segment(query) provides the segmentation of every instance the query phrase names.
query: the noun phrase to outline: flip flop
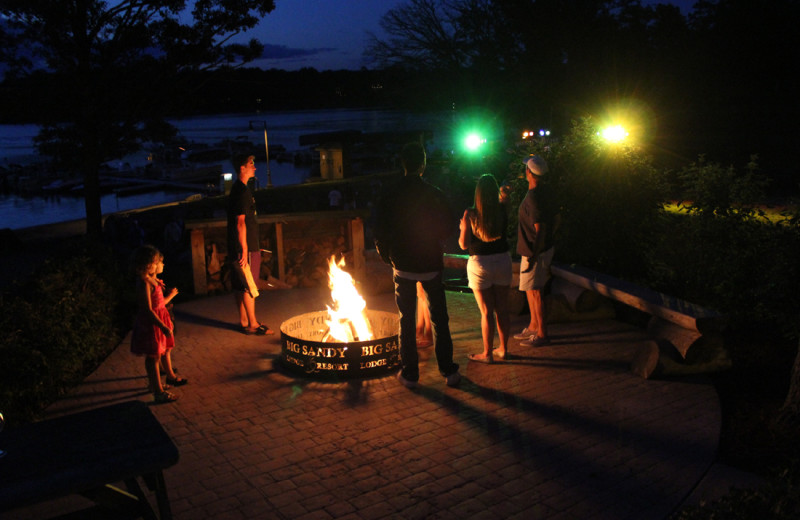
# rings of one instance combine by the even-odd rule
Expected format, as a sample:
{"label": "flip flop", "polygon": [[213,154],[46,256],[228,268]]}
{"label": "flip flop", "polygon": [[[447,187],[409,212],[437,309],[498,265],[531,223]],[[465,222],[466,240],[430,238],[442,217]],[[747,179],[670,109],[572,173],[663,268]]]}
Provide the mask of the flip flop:
{"label": "flip flop", "polygon": [[270,335],[274,334],[274,330],[273,332],[268,326],[262,324],[256,329],[254,333],[257,335]]}
{"label": "flip flop", "polygon": [[188,380],[184,378],[178,377],[173,378],[169,377],[166,378],[167,385],[171,385],[176,387],[181,386],[188,384]]}
{"label": "flip flop", "polygon": [[271,335],[275,333],[268,326],[264,325],[259,325],[259,327],[252,329],[245,327],[241,327],[241,332],[246,335]]}
{"label": "flip flop", "polygon": [[493,364],[493,360],[491,358],[485,357],[484,358],[482,354],[471,354],[468,356],[470,361],[473,361],[486,364]]}
{"label": "flip flop", "polygon": [[494,349],[493,352],[493,357],[494,357],[500,360],[504,360],[508,357],[508,353],[507,352],[504,354],[500,354],[499,350],[498,349]]}

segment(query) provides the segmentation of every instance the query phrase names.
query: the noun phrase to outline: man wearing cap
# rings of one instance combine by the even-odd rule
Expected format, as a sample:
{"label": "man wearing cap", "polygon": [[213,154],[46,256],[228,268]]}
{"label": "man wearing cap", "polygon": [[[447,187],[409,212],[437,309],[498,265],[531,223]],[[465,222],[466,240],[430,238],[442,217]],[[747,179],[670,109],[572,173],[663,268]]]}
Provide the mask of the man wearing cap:
{"label": "man wearing cap", "polygon": [[529,189],[519,208],[517,252],[521,257],[519,291],[525,291],[530,310],[530,322],[520,334],[515,334],[513,338],[523,340],[520,344],[524,346],[540,346],[549,344],[545,315],[545,303],[542,293],[550,277],[550,266],[554,254],[553,239],[553,232],[555,216],[553,197],[545,181],[545,176],[548,171],[547,163],[541,156],[533,155],[522,161],[526,168],[525,174]]}

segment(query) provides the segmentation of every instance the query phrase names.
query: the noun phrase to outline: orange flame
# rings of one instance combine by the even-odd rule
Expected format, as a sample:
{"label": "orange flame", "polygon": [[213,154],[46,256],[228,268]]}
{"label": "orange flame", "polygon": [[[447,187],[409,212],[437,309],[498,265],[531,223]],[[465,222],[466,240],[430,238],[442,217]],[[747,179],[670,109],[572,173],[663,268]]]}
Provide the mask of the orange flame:
{"label": "orange flame", "polygon": [[366,303],[357,290],[351,275],[342,269],[345,264],[344,258],[337,264],[333,255],[329,261],[329,284],[334,308],[328,305],[328,324],[330,336],[339,342],[366,341],[373,338],[373,331],[366,314]]}

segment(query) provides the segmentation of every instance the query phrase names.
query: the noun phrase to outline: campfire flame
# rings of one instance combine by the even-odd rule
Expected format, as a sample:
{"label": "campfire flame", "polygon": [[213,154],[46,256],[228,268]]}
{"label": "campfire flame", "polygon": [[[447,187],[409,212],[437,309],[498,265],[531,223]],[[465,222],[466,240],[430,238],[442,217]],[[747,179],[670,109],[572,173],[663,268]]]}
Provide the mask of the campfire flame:
{"label": "campfire flame", "polygon": [[342,269],[345,264],[344,257],[337,264],[333,255],[329,260],[329,284],[334,307],[328,306],[328,319],[326,323],[329,329],[326,338],[329,336],[339,342],[367,341],[373,339],[373,332],[366,313],[366,303],[357,290],[351,275]]}

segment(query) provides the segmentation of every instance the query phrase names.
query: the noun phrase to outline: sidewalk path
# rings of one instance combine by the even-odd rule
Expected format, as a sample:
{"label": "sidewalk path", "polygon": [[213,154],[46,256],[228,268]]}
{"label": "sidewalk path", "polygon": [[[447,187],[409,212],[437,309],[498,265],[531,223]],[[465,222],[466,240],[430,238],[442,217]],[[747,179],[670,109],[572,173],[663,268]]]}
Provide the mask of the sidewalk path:
{"label": "sidewalk path", "polygon": [[[372,519],[383,518],[428,519],[499,518],[579,520],[594,519],[664,519],[682,503],[713,464],[719,435],[720,408],[714,387],[704,379],[644,380],[630,373],[629,363],[645,332],[617,321],[553,324],[551,346],[525,349],[512,339],[509,349],[516,357],[495,366],[467,362],[468,353],[481,351],[479,314],[472,294],[447,293],[456,358],[464,378],[459,388],[448,388],[438,372],[431,348],[421,349],[421,387],[413,392],[401,386],[393,376],[339,383],[313,381],[285,375],[273,365],[280,352],[280,336],[244,336],[233,328],[237,321],[232,295],[211,296],[177,305],[175,364],[191,384],[175,390],[180,401],[151,408],[180,449],[180,462],[165,472],[175,519]],[[132,399],[150,402],[142,360],[130,355],[128,339],[73,393],[47,409],[54,416]],[[281,322],[300,313],[325,309],[327,288],[264,292],[257,302],[258,315],[277,332]],[[84,504],[82,498],[68,498],[11,513],[12,518],[36,518]],[[392,293],[367,298],[370,308],[395,312]],[[512,330],[521,330],[528,316],[513,316]]]}

